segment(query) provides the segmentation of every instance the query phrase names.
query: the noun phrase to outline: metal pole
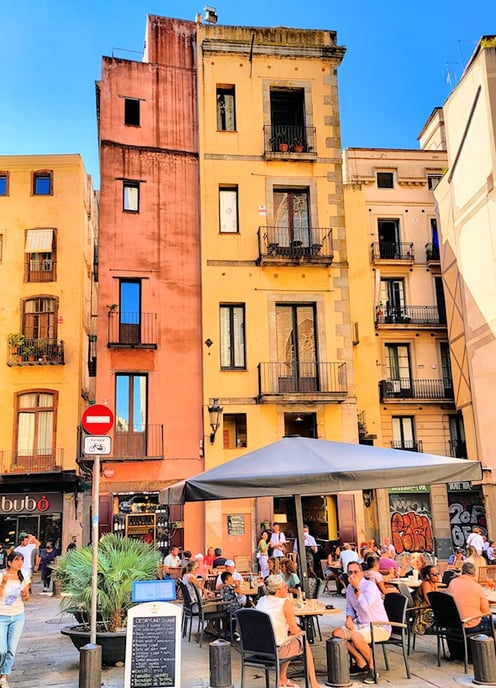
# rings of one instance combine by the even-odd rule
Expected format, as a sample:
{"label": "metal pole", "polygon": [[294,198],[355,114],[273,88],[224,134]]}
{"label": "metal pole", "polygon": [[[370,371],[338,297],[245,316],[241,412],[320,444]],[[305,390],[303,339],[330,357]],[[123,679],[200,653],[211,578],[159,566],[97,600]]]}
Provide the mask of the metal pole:
{"label": "metal pole", "polygon": [[297,532],[296,533],[296,538],[298,546],[298,567],[303,591],[308,595],[308,575],[305,549],[303,531],[303,527],[304,523],[303,519],[302,502],[301,495],[294,494],[294,499],[296,523]]}

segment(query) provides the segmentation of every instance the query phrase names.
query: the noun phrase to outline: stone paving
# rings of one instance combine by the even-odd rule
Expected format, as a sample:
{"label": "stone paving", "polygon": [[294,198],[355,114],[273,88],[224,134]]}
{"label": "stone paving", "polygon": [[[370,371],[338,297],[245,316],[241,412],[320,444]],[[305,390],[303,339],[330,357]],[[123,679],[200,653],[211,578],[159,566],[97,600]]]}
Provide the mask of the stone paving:
{"label": "stone paving", "polygon": [[[40,583],[35,581],[32,598],[27,606],[26,622],[11,676],[9,681],[11,688],[79,688],[79,653],[73,646],[70,640],[59,633],[61,628],[74,623],[72,616],[58,614],[59,599],[42,593]],[[473,669],[470,664],[468,674],[464,674],[462,662],[442,662],[441,668],[437,666],[435,637],[417,637],[416,650],[410,656],[411,680],[406,679],[402,657],[397,648],[391,648],[388,652],[390,659],[390,672],[385,672],[381,651],[378,656],[379,685],[410,688],[443,688],[473,685]],[[200,648],[193,633],[190,644],[185,638],[182,643],[182,673],[181,688],[209,688],[210,683],[208,639]],[[325,686],[327,680],[325,639],[329,637],[332,629],[344,621],[344,599],[327,595],[321,597],[322,601],[341,610],[339,614],[321,617],[320,623],[323,635],[323,643],[317,642],[312,648],[315,658],[321,686]],[[124,668],[120,667],[102,668],[101,688],[124,688]],[[235,688],[240,687],[240,665],[237,650],[232,648],[232,683]],[[265,688],[264,676],[259,673],[250,673],[245,688]],[[352,686],[364,685],[360,680],[354,679]],[[84,688],[99,688],[98,685]],[[299,680],[300,686],[305,684]]]}

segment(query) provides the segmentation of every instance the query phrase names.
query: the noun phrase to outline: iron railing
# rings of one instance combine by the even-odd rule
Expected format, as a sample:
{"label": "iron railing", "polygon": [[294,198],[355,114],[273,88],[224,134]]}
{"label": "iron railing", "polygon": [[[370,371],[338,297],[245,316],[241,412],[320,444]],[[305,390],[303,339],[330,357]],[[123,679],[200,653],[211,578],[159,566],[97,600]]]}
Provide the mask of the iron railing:
{"label": "iron railing", "polygon": [[396,441],[392,440],[391,443],[391,448],[409,451],[418,452],[423,452],[423,446],[421,440],[402,440]]}
{"label": "iron railing", "polygon": [[43,339],[25,339],[21,345],[15,346],[8,346],[8,352],[7,365],[11,366],[34,365],[64,365],[64,341],[61,340],[41,338]]}
{"label": "iron railing", "polygon": [[287,227],[265,226],[258,229],[258,245],[260,258],[277,260],[286,259],[311,262],[314,260],[318,262],[333,262],[332,228],[310,227],[289,228]]}
{"label": "iron railing", "polygon": [[439,247],[435,246],[432,242],[428,242],[430,243],[425,244],[426,258],[426,262],[432,262],[430,261],[439,262],[440,260],[440,256]]}
{"label": "iron railing", "polygon": [[55,281],[56,277],[56,261],[50,258],[39,258],[35,259],[30,259],[25,261],[25,273],[27,282],[46,282]]}
{"label": "iron railing", "polygon": [[371,257],[373,262],[384,260],[399,260],[413,262],[414,260],[414,245],[410,242],[373,242],[371,245]]}
{"label": "iron railing", "polygon": [[45,448],[47,449],[27,450],[0,450],[0,471],[2,474],[19,473],[27,474],[32,473],[44,473],[57,471],[61,471],[63,466],[64,453],[64,449],[58,448]]}
{"label": "iron railing", "polygon": [[391,324],[412,324],[429,326],[438,325],[446,325],[446,316],[445,312],[440,312],[437,305],[427,306],[387,306],[378,305],[376,308],[376,325]]}
{"label": "iron railing", "polygon": [[466,442],[461,440],[454,439],[450,439],[447,443],[447,451],[448,455],[454,458],[460,458],[467,459],[467,451]]}
{"label": "iron railing", "polygon": [[108,346],[134,347],[149,348],[156,349],[158,340],[157,313],[127,312],[123,312],[115,309],[108,312]]}
{"label": "iron railing", "polygon": [[262,362],[258,364],[259,395],[302,394],[325,393],[337,395],[346,395],[348,390],[347,386],[346,363],[342,362],[319,362],[311,361],[295,362],[285,362]]}
{"label": "iron railing", "polygon": [[380,391],[381,401],[395,399],[443,400],[452,400],[454,396],[453,384],[451,379],[420,379],[401,378],[397,379],[389,379],[380,381]]}
{"label": "iron railing", "polygon": [[315,156],[315,127],[307,127],[298,125],[280,124],[264,125],[264,149],[265,153],[280,155],[289,154],[293,156],[303,153],[313,153]]}

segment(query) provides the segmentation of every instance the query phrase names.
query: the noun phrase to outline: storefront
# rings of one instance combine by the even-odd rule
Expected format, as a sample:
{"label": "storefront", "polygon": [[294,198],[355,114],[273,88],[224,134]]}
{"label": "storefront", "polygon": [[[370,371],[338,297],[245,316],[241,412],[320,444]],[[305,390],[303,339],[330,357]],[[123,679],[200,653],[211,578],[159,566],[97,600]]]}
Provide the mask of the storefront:
{"label": "storefront", "polygon": [[0,495],[0,539],[8,550],[19,544],[19,534],[24,531],[34,534],[43,544],[48,540],[52,540],[58,549],[61,545],[63,502],[63,493],[9,493]]}
{"label": "storefront", "polygon": [[467,536],[471,533],[474,526],[479,526],[482,530],[483,534],[487,536],[487,528],[486,517],[481,486],[474,486],[469,482],[457,482],[453,483],[448,483],[448,499],[450,520],[451,536],[452,542],[454,547],[465,547]]}

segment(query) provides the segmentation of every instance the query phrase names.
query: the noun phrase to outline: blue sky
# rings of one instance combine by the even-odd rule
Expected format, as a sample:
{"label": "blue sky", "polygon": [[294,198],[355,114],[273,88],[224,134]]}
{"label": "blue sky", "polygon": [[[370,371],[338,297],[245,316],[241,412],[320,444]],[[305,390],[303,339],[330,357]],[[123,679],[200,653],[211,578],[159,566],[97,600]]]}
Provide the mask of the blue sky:
{"label": "blue sky", "polygon": [[[347,52],[339,72],[340,111],[343,146],[416,148],[418,135],[433,108],[442,105],[449,93],[448,73],[454,86],[481,35],[496,33],[496,0],[476,0],[471,3],[461,0],[418,0],[410,3],[387,0],[309,0],[305,2],[293,0],[219,0],[207,3],[217,8],[219,23],[258,26],[284,25],[305,28],[323,28],[338,31],[338,44],[346,46]],[[81,153],[88,169],[98,187],[98,161],[94,82],[100,78],[101,56],[115,54],[122,58],[141,59],[147,14],[157,14],[193,20],[205,4],[204,0],[149,0],[46,0],[45,4],[35,0],[0,0],[0,88],[2,107],[0,122],[0,154]]]}

